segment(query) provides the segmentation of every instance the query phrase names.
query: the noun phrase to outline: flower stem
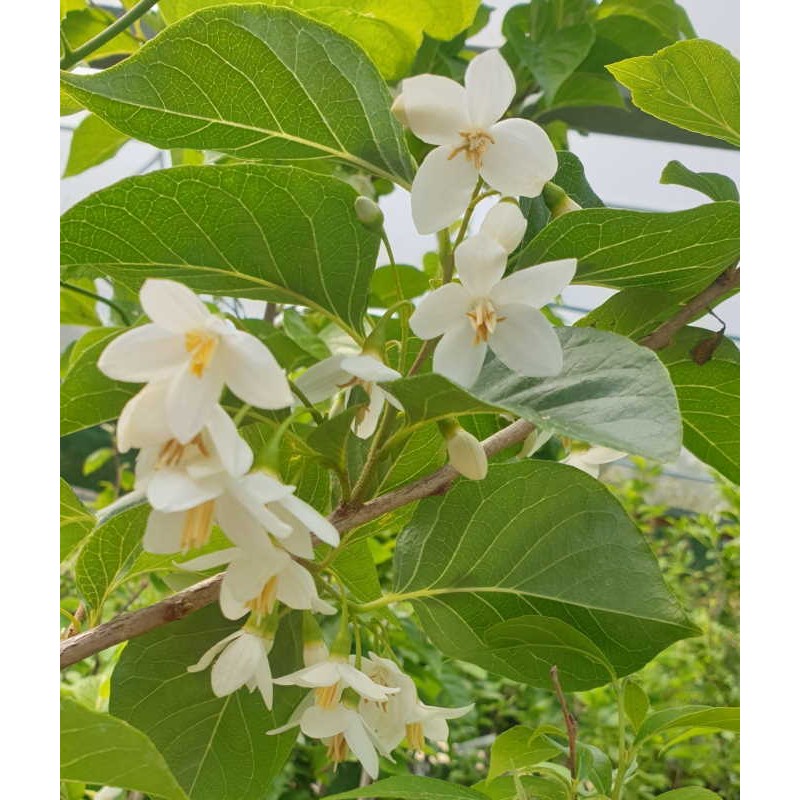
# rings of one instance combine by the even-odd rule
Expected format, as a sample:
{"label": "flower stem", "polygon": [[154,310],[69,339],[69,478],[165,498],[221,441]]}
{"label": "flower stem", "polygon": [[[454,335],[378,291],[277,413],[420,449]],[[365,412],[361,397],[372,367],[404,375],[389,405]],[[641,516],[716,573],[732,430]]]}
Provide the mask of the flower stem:
{"label": "flower stem", "polygon": [[628,752],[626,741],[626,719],[624,705],[625,678],[621,682],[613,684],[617,697],[618,725],[618,757],[617,770],[611,794],[611,800],[622,800],[624,793],[624,781],[628,766],[634,754],[633,748]]}
{"label": "flower stem", "polygon": [[83,60],[117,35],[132,25],[156,4],[157,0],[141,0],[134,6],[123,14],[103,31],[92,38],[79,47],[73,50],[69,49],[63,37],[62,42],[65,47],[65,53],[60,62],[60,69],[66,70]]}
{"label": "flower stem", "polygon": [[84,296],[89,297],[108,306],[116,311],[126,326],[131,326],[131,321],[124,309],[116,303],[109,299],[101,295],[82,288],[62,280],[60,283],[60,287]]}
{"label": "flower stem", "polygon": [[287,378],[291,390],[309,411],[317,425],[324,423],[324,417],[314,406],[302,390],[297,386],[295,382]]}
{"label": "flower stem", "polygon": [[399,273],[391,245],[387,234],[384,227],[381,230],[381,238],[387,252],[387,254],[393,273],[398,302],[403,304],[399,310],[399,315],[401,334],[399,361],[399,367],[401,371],[404,369],[407,351],[408,329],[408,320],[410,317],[410,310],[409,305],[405,302],[405,298]]}

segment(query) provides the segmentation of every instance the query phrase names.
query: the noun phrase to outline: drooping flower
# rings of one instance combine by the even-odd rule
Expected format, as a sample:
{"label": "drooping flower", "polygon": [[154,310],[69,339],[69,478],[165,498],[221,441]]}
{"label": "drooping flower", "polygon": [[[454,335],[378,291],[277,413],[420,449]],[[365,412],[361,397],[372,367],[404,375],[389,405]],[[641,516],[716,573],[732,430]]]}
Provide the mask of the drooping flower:
{"label": "drooping flower", "polygon": [[539,309],[562,291],[575,275],[576,259],[565,259],[529,267],[502,278],[506,263],[506,251],[492,238],[481,233],[464,241],[455,251],[455,261],[461,283],[448,283],[424,297],[409,321],[412,331],[423,340],[442,336],[434,351],[433,370],[467,388],[474,383],[484,362],[487,346],[511,370],[527,377],[545,377],[559,374],[564,364],[561,345],[550,323]]}
{"label": "drooping flower", "polygon": [[396,400],[377,384],[381,382],[393,381],[401,377],[400,373],[384,364],[376,356],[366,353],[355,355],[335,355],[313,365],[297,379],[296,385],[304,393],[311,403],[316,403],[328,398],[343,390],[348,394],[354,386],[360,386],[368,394],[369,402],[365,409],[353,419],[352,430],[358,436],[364,439],[369,438],[375,432],[385,401],[399,407]]}
{"label": "drooping flower", "polygon": [[266,536],[259,551],[250,551],[239,548],[229,548],[205,555],[179,564],[180,568],[192,571],[200,571],[228,564],[221,584],[219,601],[222,612],[228,619],[238,619],[251,611],[258,620],[273,613],[277,601],[292,609],[313,611],[324,614],[334,614],[336,609],[320,598],[313,578],[306,568],[295,561],[285,549],[272,543]]}
{"label": "drooping flower", "polygon": [[370,653],[369,658],[363,660],[363,669],[370,678],[379,684],[399,688],[398,693],[379,704],[364,698],[359,705],[359,711],[374,737],[378,742],[382,753],[387,754],[396,748],[405,737],[412,749],[423,750],[425,738],[437,742],[446,740],[449,734],[447,720],[463,716],[473,709],[473,705],[457,708],[429,706],[420,702],[414,681],[401,670],[395,662]]}
{"label": "drooping flower", "polygon": [[490,187],[505,195],[535,197],[555,174],[558,164],[555,150],[544,130],[532,121],[516,118],[499,121],[511,104],[516,92],[515,77],[498,50],[489,50],[472,59],[467,68],[464,87],[449,78],[429,74],[414,76],[403,81],[401,93],[393,105],[394,114],[422,140],[437,147],[426,156],[415,177],[411,192],[413,218],[419,233],[431,233],[446,227],[459,218],[468,205],[478,177],[482,177]]}
{"label": "drooping flower", "polygon": [[626,456],[624,452],[601,446],[592,446],[584,450],[573,449],[562,463],[575,467],[596,478],[599,477],[601,465],[616,461]]}
{"label": "drooping flower", "polygon": [[450,465],[466,478],[473,480],[481,480],[486,477],[488,470],[488,461],[484,448],[476,437],[465,430],[456,421],[444,420],[439,423],[440,430],[445,437]]}
{"label": "drooping flower", "polygon": [[252,691],[258,688],[268,709],[272,709],[273,697],[272,675],[268,657],[274,643],[274,635],[267,630],[259,630],[248,623],[242,629],[231,634],[215,644],[201,657],[197,663],[187,668],[190,673],[204,670],[216,659],[211,670],[211,687],[215,696],[222,697],[230,694],[245,685]]}
{"label": "drooping flower", "polygon": [[267,347],[251,334],[238,330],[228,321],[211,313],[193,292],[181,284],[171,280],[147,279],[140,292],[142,307],[153,322],[129,330],[110,343],[98,360],[98,369],[115,380],[138,382],[167,381],[166,416],[171,433],[182,444],[188,443],[203,428],[225,385],[242,400],[254,406],[270,409],[284,408],[292,404],[293,399],[285,374]]}

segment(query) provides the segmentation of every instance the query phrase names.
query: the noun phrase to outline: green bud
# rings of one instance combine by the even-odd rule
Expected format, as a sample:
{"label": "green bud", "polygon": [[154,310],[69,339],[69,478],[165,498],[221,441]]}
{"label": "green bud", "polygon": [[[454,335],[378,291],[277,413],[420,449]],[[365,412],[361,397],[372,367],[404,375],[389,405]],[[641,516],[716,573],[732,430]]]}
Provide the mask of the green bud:
{"label": "green bud", "polygon": [[574,202],[561,187],[549,181],[543,189],[542,196],[544,201],[550,212],[553,219],[572,211],[581,210],[581,206]]}
{"label": "green bud", "polygon": [[368,197],[361,195],[356,198],[354,205],[356,216],[363,225],[370,230],[378,232],[382,230],[384,221],[384,216],[382,211],[377,203]]}

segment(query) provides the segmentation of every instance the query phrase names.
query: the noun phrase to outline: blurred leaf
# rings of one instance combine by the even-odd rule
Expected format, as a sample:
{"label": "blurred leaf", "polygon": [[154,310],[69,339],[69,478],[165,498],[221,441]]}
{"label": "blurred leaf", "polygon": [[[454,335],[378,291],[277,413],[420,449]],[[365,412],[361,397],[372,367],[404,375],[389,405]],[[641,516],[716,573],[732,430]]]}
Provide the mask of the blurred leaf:
{"label": "blurred leaf", "polygon": [[[77,325],[94,327],[102,324],[97,312],[96,307],[97,301],[93,298],[62,286],[60,290],[60,325]],[[95,282],[90,279],[75,279],[71,284],[91,292],[96,292]]]}
{"label": "blurred leaf", "polygon": [[[387,308],[395,304],[401,299],[412,299],[425,293],[429,288],[429,279],[426,273],[412,266],[400,264],[394,268],[390,265],[380,267],[375,270],[373,274],[370,287],[369,306],[377,308]],[[399,296],[397,285],[398,281],[403,298]]]}
{"label": "blurred leaf", "polygon": [[97,116],[90,114],[76,127],[72,135],[68,160],[63,177],[69,177],[80,173],[113,157],[130,137],[121,133]]}
{"label": "blurred leaf", "polygon": [[331,355],[330,351],[320,337],[311,330],[303,316],[293,309],[287,307],[283,312],[283,329],[288,337],[296,344],[316,360],[323,360]]}
{"label": "blurred leaf", "polygon": [[399,775],[374,782],[367,786],[329,796],[326,800],[347,800],[351,798],[396,798],[400,800],[485,800],[485,795],[474,790],[437,779],[408,775]]}
{"label": "blurred leaf", "polygon": [[677,789],[658,795],[657,800],[724,800],[720,795],[707,789],[694,786]]}
{"label": "blurred leaf", "polygon": [[[94,7],[68,11],[61,21],[61,30],[69,43],[72,50],[76,50],[83,44],[104,31],[116,18],[104,10]],[[88,58],[90,62],[95,61],[107,56],[126,55],[137,51],[140,47],[140,42],[127,31],[122,31],[110,40],[99,46]]]}
{"label": "blurred leaf", "polygon": [[67,482],[62,478],[60,482],[60,561],[63,562],[73,554],[95,525],[95,517],[79,500]]}
{"label": "blurred leaf", "polygon": [[624,709],[627,716],[634,729],[638,730],[646,717],[650,706],[649,698],[641,686],[637,683],[633,681],[628,681],[625,685],[623,700]]}
{"label": "blurred leaf", "polygon": [[682,727],[700,727],[715,731],[739,731],[739,708],[731,707],[723,707],[719,708],[700,706],[684,706],[662,710],[649,715],[637,732],[634,744],[640,744],[653,737],[666,731]]}
{"label": "blurred leaf", "polygon": [[84,475],[88,475],[102,468],[109,460],[114,458],[116,451],[112,448],[105,447],[94,451],[88,455],[84,462],[82,471]]}
{"label": "blurred leaf", "polygon": [[738,189],[735,183],[731,178],[717,173],[703,172],[698,173],[690,170],[681,163],[674,160],[667,164],[661,174],[660,183],[665,184],[679,185],[699,191],[715,201],[723,201],[727,200],[738,201],[739,197]]}
{"label": "blurred leaf", "polygon": [[621,289],[574,324],[580,327],[592,327],[617,333],[635,340],[639,340],[655,330],[662,323],[674,315],[680,308],[682,296],[658,289],[641,287],[637,288]]}
{"label": "blurred leaf", "polygon": [[492,744],[489,771],[486,779],[490,782],[505,773],[515,771],[528,769],[559,754],[561,750],[537,730],[523,726],[517,726],[500,734]]}

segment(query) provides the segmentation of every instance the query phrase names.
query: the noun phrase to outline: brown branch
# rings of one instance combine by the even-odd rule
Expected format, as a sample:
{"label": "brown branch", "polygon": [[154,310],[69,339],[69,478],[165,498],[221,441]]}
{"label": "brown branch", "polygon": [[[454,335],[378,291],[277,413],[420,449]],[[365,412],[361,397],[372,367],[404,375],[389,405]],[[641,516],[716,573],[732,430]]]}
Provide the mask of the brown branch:
{"label": "brown branch", "polygon": [[[63,641],[61,647],[61,670],[95,653],[181,618],[210,604],[217,600],[222,577],[221,573],[146,608],[122,614],[108,622]],[[446,491],[457,476],[455,470],[447,466],[413,484],[388,493],[350,511],[336,510],[330,519],[342,533],[375,519],[410,502]],[[483,442],[487,455],[492,455],[507,447],[523,441],[534,428],[530,423],[519,419]]]}
{"label": "brown branch", "polygon": [[[69,666],[95,653],[183,617],[217,600],[222,573],[206,580],[148,607],[122,615],[93,629],[64,640],[61,645],[61,669]],[[342,534],[409,503],[446,492],[459,474],[448,465],[413,483],[399,488],[355,508],[344,507],[333,512],[329,518]],[[657,350],[667,345],[675,333],[691,321],[695,315],[727,292],[739,285],[739,268],[735,266],[729,269],[698,295],[686,303],[676,315],[643,340],[640,344]],[[535,429],[532,424],[524,420],[517,420],[482,442],[487,455],[491,456],[515,444],[521,443]]]}
{"label": "brown branch", "polygon": [[699,314],[728,292],[740,286],[740,271],[738,265],[734,265],[721,274],[714,282],[684,305],[676,314],[661,325],[652,333],[641,340],[639,344],[654,350],[658,350],[670,345],[675,334],[690,322]]}
{"label": "brown branch", "polygon": [[568,759],[567,766],[574,781],[577,777],[577,756],[576,752],[577,740],[577,721],[570,711],[562,688],[559,681],[557,665],[553,665],[550,670],[550,675],[561,709],[565,722],[568,740]]}

